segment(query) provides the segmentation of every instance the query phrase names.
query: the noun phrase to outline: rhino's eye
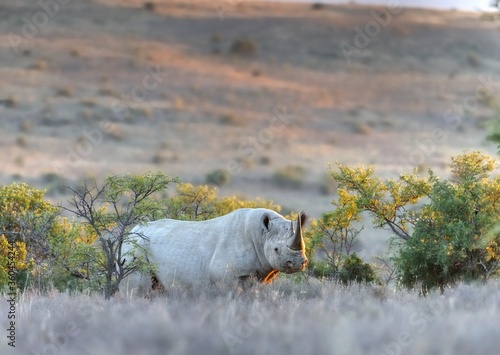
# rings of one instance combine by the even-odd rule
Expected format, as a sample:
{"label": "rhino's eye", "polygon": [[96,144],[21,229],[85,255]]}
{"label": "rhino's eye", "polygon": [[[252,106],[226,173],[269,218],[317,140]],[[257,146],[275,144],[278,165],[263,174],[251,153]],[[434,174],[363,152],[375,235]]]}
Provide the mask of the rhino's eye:
{"label": "rhino's eye", "polygon": [[274,250],[278,255],[279,253],[279,249],[278,248],[274,248]]}

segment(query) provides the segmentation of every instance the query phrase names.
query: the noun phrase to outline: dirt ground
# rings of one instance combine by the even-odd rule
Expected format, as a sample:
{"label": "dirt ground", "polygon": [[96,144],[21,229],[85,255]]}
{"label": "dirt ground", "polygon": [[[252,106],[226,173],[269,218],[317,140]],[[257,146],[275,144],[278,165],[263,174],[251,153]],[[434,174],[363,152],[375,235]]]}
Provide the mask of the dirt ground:
{"label": "dirt ground", "polygon": [[7,0],[0,5],[0,154],[1,158],[0,185],[20,180],[48,190],[48,197],[58,203],[66,199],[60,180],[75,183],[83,178],[158,170],[192,183],[205,183],[207,174],[222,168],[230,174],[230,182],[218,188],[221,195],[235,194],[272,199],[289,210],[305,210],[315,218],[330,208],[334,190],[327,179],[328,165],[337,161],[350,164],[373,164],[382,176],[393,176],[416,167],[447,175],[449,156],[476,149],[495,155],[495,146],[485,142],[486,128],[496,99],[500,96],[500,23],[476,13],[346,5],[285,4],[231,0],[201,1],[157,1],[150,5],[134,0],[85,0],[44,8],[33,1]]}

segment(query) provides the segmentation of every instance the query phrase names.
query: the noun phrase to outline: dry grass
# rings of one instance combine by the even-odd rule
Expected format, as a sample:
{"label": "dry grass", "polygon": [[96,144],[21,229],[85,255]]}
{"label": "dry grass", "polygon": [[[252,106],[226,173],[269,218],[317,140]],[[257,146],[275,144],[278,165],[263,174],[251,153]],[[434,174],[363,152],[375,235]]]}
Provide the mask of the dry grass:
{"label": "dry grass", "polygon": [[[500,332],[500,294],[498,282],[484,285],[463,285],[447,290],[444,295],[431,294],[426,298],[419,297],[416,293],[369,286],[340,286],[332,283],[306,282],[296,284],[286,279],[278,279],[275,283],[242,293],[212,290],[195,295],[176,290],[167,297],[159,297],[152,299],[115,299],[108,302],[97,296],[59,294],[55,293],[45,296],[30,294],[23,295],[17,305],[18,318],[17,338],[15,352],[7,347],[5,340],[0,343],[0,352],[7,355],[15,353],[106,354],[317,354],[492,354],[497,352],[497,337]],[[8,303],[2,302],[0,306],[1,314],[6,315]],[[6,329],[6,316],[1,323],[2,329]]]}

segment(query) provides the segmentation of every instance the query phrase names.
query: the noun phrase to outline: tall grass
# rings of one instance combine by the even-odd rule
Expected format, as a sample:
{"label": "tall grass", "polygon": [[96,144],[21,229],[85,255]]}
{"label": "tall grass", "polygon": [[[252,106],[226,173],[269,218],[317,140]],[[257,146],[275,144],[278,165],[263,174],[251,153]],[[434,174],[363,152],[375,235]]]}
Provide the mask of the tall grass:
{"label": "tall grass", "polygon": [[[433,292],[423,299],[416,292],[400,291],[372,286],[343,286],[328,282],[306,282],[298,285],[286,279],[279,279],[273,284],[259,287],[243,292],[222,292],[218,290],[196,294],[175,290],[168,295],[145,299],[124,297],[107,301],[97,296],[60,294],[56,292],[42,296],[32,293],[23,295],[17,305],[18,311],[16,349],[11,349],[3,335],[0,344],[0,354],[103,354],[304,354],[494,354],[498,349],[498,337],[500,330],[500,283],[466,285],[462,284],[441,294]],[[1,328],[7,329],[7,302],[0,302]]]}

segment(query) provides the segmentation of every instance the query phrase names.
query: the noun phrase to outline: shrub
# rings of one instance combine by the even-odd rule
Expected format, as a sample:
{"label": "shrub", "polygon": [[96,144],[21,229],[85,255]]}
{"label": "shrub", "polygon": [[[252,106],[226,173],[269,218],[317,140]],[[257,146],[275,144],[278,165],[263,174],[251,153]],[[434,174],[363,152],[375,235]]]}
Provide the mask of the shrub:
{"label": "shrub", "polygon": [[257,47],[254,41],[248,38],[238,38],[240,39],[235,39],[232,43],[230,47],[230,53],[233,54],[244,56],[250,56],[256,54],[257,50]]}
{"label": "shrub", "polygon": [[16,139],[16,144],[19,146],[24,148],[28,146],[29,145],[29,141],[26,135],[19,135]]}
{"label": "shrub", "polygon": [[218,197],[216,188],[205,185],[195,186],[188,183],[178,184],[176,194],[167,201],[167,207],[165,213],[165,217],[184,220],[206,220],[227,214],[239,208],[266,208],[280,212],[282,208],[272,201],[258,198],[251,200],[244,199],[236,196],[224,197]]}
{"label": "shrub", "polygon": [[71,97],[75,94],[74,93],[73,87],[72,87],[68,85],[67,86],[61,87],[57,89],[56,90],[56,95],[64,97]]}
{"label": "shrub", "polygon": [[419,213],[412,236],[400,248],[394,260],[399,273],[399,282],[408,287],[413,287],[417,282],[421,285],[423,294],[433,287],[439,287],[442,291],[448,284],[453,284],[460,280],[470,280],[489,277],[500,274],[500,233],[491,233],[493,226],[500,218],[500,176],[490,180],[487,174],[494,169],[494,161],[478,154],[471,154],[457,157],[452,160],[452,170],[455,176],[452,180],[444,181],[435,180],[429,195],[430,200]]}
{"label": "shrub", "polygon": [[19,106],[20,102],[20,100],[15,96],[13,95],[3,100],[3,104],[7,107],[10,108],[14,108]]}
{"label": "shrub", "polygon": [[349,168],[339,164],[339,172],[331,172],[339,184],[339,201],[346,200],[349,204],[341,204],[336,211],[338,220],[351,224],[349,219],[356,220],[353,216],[367,211],[377,228],[388,227],[401,240],[393,239],[392,246],[395,253],[392,259],[396,267],[396,271],[400,284],[409,288],[419,285],[421,293],[426,294],[431,289],[437,287],[442,290],[458,281],[492,277],[499,274],[500,258],[500,233],[491,231],[500,217],[500,176],[490,177],[495,165],[494,160],[478,152],[474,152],[452,158],[452,166],[453,177],[448,180],[440,180],[430,169],[427,177],[420,177],[417,173],[401,175],[398,180],[382,180],[374,175],[373,169],[364,167]]}
{"label": "shrub", "polygon": [[207,184],[212,184],[218,186],[224,186],[228,185],[231,179],[231,175],[227,170],[223,169],[217,169],[212,172],[207,174],[206,179]]}
{"label": "shrub", "polygon": [[137,257],[125,265],[126,255],[122,254],[122,246],[130,237],[130,231],[135,225],[160,218],[164,208],[158,197],[162,194],[170,183],[178,182],[177,178],[171,178],[160,172],[139,175],[111,176],[106,179],[103,184],[98,184],[93,180],[86,180],[79,186],[75,188],[68,187],[73,195],[69,201],[70,207],[64,209],[72,213],[83,220],[86,228],[98,237],[101,249],[105,257],[98,263],[97,268],[101,270],[104,281],[104,295],[106,299],[111,298],[118,290],[120,282],[130,274],[136,272],[150,272],[153,267],[145,258]]}
{"label": "shrub", "polygon": [[245,124],[245,120],[241,117],[236,115],[233,113],[226,113],[221,116],[219,121],[223,124],[228,125],[237,126],[241,126]]}
{"label": "shrub", "polygon": [[24,133],[27,133],[33,130],[33,122],[30,120],[23,120],[19,125],[19,130]]}
{"label": "shrub", "polygon": [[347,284],[354,282],[360,283],[364,282],[368,283],[375,282],[377,279],[376,275],[374,271],[370,265],[366,263],[354,253],[353,253],[345,259],[339,272],[339,279],[342,283]]}
{"label": "shrub", "polygon": [[[345,284],[353,282],[371,282],[376,281],[375,273],[371,266],[363,262],[354,252],[362,228],[356,228],[354,223],[361,220],[361,216],[358,212],[355,199],[344,191],[342,191],[338,199],[333,201],[335,208],[333,211],[324,213],[319,220],[312,221],[310,229],[305,233],[306,247],[306,253],[311,261],[308,266],[308,270],[310,274],[316,277],[323,278],[335,279]],[[326,260],[314,260],[314,253],[318,251],[323,252]]]}
{"label": "shrub", "polygon": [[[21,283],[19,271],[29,271],[33,268],[34,262],[26,258],[27,255],[26,244],[18,241],[13,243],[9,242],[3,233],[0,236],[0,293],[4,287],[7,286],[13,291],[11,287],[16,288]],[[9,270],[13,269],[16,274],[14,277],[14,284],[10,283]]]}
{"label": "shrub", "polygon": [[78,221],[71,221],[66,218],[60,218],[54,225],[47,237],[51,255],[46,261],[42,270],[35,274],[33,278],[34,282],[39,282],[38,289],[43,289],[49,287],[54,287],[60,291],[76,290],[80,291],[87,290],[98,290],[102,281],[99,272],[97,268],[98,262],[103,256],[98,248],[93,245],[97,238],[97,234]]}
{"label": "shrub", "polygon": [[473,67],[477,67],[481,66],[481,60],[478,54],[476,53],[472,53],[468,54],[466,59],[468,64]]}
{"label": "shrub", "polygon": [[[91,267],[87,261],[98,257],[95,250],[91,245],[97,237],[77,222],[71,222],[63,218],[58,218],[58,208],[43,199],[44,191],[36,189],[25,184],[13,184],[0,188],[0,231],[0,288],[4,287],[6,282],[5,273],[7,265],[9,248],[14,248],[16,280],[17,285],[21,290],[29,286],[43,290],[53,286],[60,290],[65,290],[78,288],[82,289],[84,281],[85,286],[89,286],[91,281],[89,276]],[[50,179],[55,178],[51,175],[47,175]]]}
{"label": "shrub", "polygon": [[325,8],[325,4],[321,3],[314,3],[311,5],[311,9],[314,10],[323,10]]}
{"label": "shrub", "polygon": [[328,262],[323,260],[316,260],[308,257],[309,261],[307,268],[308,274],[316,278],[321,279],[334,279],[338,273],[338,269]]}
{"label": "shrub", "polygon": [[277,170],[274,174],[272,179],[275,184],[281,187],[300,188],[304,183],[305,179],[306,171],[303,167],[299,166],[290,165]]}
{"label": "shrub", "polygon": [[143,5],[144,9],[147,11],[149,11],[154,12],[156,8],[156,4],[153,2],[145,2]]}
{"label": "shrub", "polygon": [[3,234],[9,241],[20,242],[26,244],[27,252],[27,259],[32,259],[38,264],[47,257],[49,248],[47,242],[46,236],[50,231],[56,219],[58,208],[53,206],[48,202],[43,200],[44,191],[36,189],[25,184],[16,184],[0,187],[0,234]]}

